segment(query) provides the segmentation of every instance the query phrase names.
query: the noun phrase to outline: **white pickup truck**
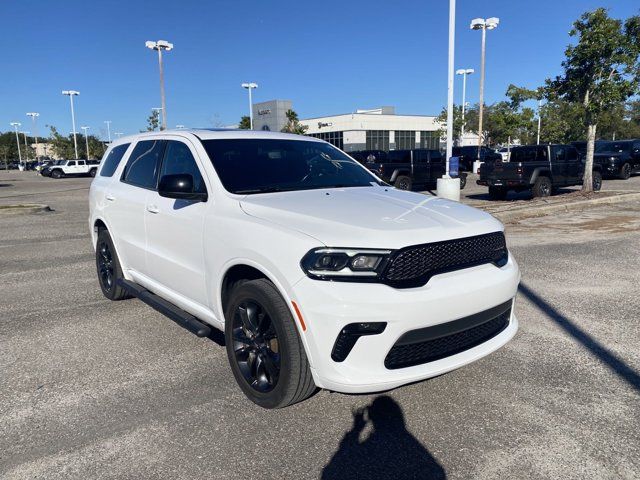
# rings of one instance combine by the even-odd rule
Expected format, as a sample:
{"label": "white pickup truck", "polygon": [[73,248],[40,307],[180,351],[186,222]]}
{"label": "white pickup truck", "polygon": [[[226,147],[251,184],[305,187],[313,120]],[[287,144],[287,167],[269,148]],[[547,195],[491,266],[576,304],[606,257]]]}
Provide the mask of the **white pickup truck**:
{"label": "white pickup truck", "polygon": [[57,179],[66,176],[88,176],[95,177],[99,162],[95,161],[77,160],[60,160],[48,167],[48,171],[42,173],[43,174]]}

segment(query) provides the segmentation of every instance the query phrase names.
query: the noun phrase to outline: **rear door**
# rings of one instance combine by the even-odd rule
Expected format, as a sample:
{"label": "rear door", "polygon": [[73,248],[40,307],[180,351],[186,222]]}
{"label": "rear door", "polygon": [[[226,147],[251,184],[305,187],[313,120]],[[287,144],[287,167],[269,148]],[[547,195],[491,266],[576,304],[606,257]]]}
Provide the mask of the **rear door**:
{"label": "rear door", "polygon": [[[437,179],[443,176],[446,168],[444,156],[440,152],[436,150],[430,150],[429,153],[430,180],[430,182],[435,183]],[[459,164],[459,166],[459,172],[463,170]]]}
{"label": "rear door", "polygon": [[[160,196],[157,191],[149,191],[144,212],[145,217],[147,241],[146,251],[147,261],[147,271],[150,278],[168,289],[202,305],[207,305],[207,299],[205,283],[205,270],[203,232],[205,215],[213,200],[211,198],[206,202],[166,198]],[[159,176],[174,174],[190,174],[193,178],[196,191],[207,192],[207,187],[202,173],[203,169],[196,150],[190,142],[180,137],[168,138]]]}
{"label": "rear door", "polygon": [[556,185],[566,185],[568,181],[567,147],[563,145],[556,145],[551,148],[553,157],[551,163],[553,178],[553,183]]}
{"label": "rear door", "polygon": [[579,153],[575,147],[571,146],[566,146],[566,165],[565,176],[566,174],[565,183],[567,185],[575,185],[581,183],[582,175],[582,166]]}
{"label": "rear door", "polygon": [[[119,180],[110,183],[106,188],[105,199],[109,205],[105,212],[115,242],[123,267],[137,273],[147,274],[146,261],[146,244],[145,211],[148,195],[156,190],[160,165],[166,142],[160,139],[140,140],[133,148]],[[102,168],[101,175],[107,165]]]}
{"label": "rear door", "polygon": [[430,169],[428,161],[428,152],[425,150],[420,149],[412,151],[413,183],[423,185],[428,183],[430,178]]}

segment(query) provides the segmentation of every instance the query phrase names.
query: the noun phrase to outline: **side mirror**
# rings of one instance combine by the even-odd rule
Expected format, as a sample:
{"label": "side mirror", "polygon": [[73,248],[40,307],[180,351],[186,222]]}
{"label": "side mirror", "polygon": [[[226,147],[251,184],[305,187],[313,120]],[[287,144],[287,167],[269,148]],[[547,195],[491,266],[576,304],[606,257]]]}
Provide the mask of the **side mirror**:
{"label": "side mirror", "polygon": [[207,192],[196,192],[194,189],[194,185],[193,176],[189,174],[173,174],[171,175],[165,175],[161,177],[158,187],[158,192],[160,196],[168,198],[191,200],[206,202],[208,198]]}

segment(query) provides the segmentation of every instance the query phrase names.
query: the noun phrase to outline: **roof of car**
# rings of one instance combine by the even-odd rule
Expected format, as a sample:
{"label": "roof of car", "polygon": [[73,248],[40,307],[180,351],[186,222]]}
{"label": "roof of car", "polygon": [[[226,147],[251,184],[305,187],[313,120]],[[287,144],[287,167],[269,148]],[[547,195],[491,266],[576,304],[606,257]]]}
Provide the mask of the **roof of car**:
{"label": "roof of car", "polygon": [[192,134],[202,140],[221,139],[271,139],[290,140],[313,141],[322,141],[317,138],[308,136],[285,133],[257,130],[230,129],[214,128],[190,128],[188,129],[171,129],[158,132],[143,132],[125,137],[122,137],[112,143],[115,145],[148,138],[160,138],[167,135],[187,137]]}

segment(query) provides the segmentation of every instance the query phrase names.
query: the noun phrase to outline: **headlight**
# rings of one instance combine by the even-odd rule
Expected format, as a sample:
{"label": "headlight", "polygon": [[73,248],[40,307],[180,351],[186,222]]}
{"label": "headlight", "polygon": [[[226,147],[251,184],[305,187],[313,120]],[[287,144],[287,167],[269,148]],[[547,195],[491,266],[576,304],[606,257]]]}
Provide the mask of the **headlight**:
{"label": "headlight", "polygon": [[318,279],[357,280],[367,281],[377,279],[386,266],[391,250],[356,249],[342,248],[318,248],[307,253],[301,261],[301,267],[308,276]]}
{"label": "headlight", "polygon": [[618,159],[616,158],[618,157],[612,156],[610,158],[609,156],[609,161],[614,162]]}

